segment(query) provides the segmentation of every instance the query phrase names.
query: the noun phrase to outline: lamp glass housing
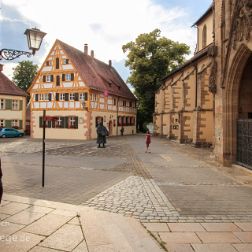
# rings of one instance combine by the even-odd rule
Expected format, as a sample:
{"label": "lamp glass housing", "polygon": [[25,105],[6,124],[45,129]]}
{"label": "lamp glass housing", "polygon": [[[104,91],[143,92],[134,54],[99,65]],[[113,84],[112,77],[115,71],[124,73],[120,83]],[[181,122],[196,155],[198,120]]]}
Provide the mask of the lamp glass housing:
{"label": "lamp glass housing", "polygon": [[43,39],[46,34],[46,33],[43,32],[36,28],[31,28],[33,29],[26,29],[25,33],[24,33],[27,37],[27,41],[29,49],[33,51],[32,52],[34,55],[36,51],[39,50],[40,47]]}

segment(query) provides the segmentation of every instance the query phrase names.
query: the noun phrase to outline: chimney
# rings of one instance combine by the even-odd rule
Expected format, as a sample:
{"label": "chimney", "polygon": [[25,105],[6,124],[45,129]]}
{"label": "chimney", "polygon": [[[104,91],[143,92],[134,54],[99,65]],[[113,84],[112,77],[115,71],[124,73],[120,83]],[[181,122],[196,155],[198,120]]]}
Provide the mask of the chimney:
{"label": "chimney", "polygon": [[94,50],[91,50],[91,57],[94,58]]}
{"label": "chimney", "polygon": [[112,61],[110,59],[109,61],[109,65],[111,68],[112,64]]}
{"label": "chimney", "polygon": [[3,70],[3,64],[0,64],[0,72],[4,71]]}
{"label": "chimney", "polygon": [[87,55],[88,55],[88,44],[84,44],[84,54]]}

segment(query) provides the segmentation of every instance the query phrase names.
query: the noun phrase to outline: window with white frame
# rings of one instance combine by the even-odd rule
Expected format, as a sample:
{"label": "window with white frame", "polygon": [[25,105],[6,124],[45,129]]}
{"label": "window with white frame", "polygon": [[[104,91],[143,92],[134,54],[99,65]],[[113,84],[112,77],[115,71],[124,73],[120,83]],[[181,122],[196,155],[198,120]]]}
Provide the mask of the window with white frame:
{"label": "window with white frame", "polygon": [[70,128],[74,128],[75,127],[75,123],[76,119],[75,117],[69,117],[69,124]]}
{"label": "window with white frame", "polygon": [[46,82],[51,82],[51,78],[52,80],[51,76],[52,75],[46,75]]}
{"label": "window with white frame", "polygon": [[69,64],[69,59],[63,59],[63,63],[64,65]]}
{"label": "window with white frame", "polygon": [[59,101],[60,99],[60,101],[64,101],[65,99],[65,93],[60,93]]}
{"label": "window with white frame", "polygon": [[12,110],[18,110],[19,106],[18,108],[18,100],[12,100]]}
{"label": "window with white frame", "polygon": [[5,109],[5,100],[4,99],[0,99],[0,109]]}
{"label": "window with white frame", "polygon": [[0,120],[0,127],[5,127],[5,120]]}
{"label": "window with white frame", "polygon": [[75,93],[70,93],[69,96],[69,100],[73,101],[74,99],[75,101]]}
{"label": "window with white frame", "polygon": [[97,94],[91,94],[91,101],[97,101],[98,99]]}
{"label": "window with white frame", "polygon": [[57,126],[58,127],[60,128],[63,127],[63,121],[61,117],[58,117],[57,122],[56,120]]}
{"label": "window with white frame", "polygon": [[18,124],[18,120],[12,120],[11,122],[11,126],[14,127],[18,127],[19,125]]}
{"label": "window with white frame", "polygon": [[71,74],[66,74],[65,77],[66,82],[67,81],[71,81]]}
{"label": "window with white frame", "polygon": [[79,100],[85,100],[85,94],[83,93],[79,93]]}

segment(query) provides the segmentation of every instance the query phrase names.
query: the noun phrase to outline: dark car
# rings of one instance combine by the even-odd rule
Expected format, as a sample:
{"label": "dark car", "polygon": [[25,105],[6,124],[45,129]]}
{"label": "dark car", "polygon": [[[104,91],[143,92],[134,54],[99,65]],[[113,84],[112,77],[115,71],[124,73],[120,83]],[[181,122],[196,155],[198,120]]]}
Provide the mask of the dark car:
{"label": "dark car", "polygon": [[1,128],[0,131],[0,137],[4,138],[9,137],[20,137],[24,136],[24,133],[16,129],[12,128]]}

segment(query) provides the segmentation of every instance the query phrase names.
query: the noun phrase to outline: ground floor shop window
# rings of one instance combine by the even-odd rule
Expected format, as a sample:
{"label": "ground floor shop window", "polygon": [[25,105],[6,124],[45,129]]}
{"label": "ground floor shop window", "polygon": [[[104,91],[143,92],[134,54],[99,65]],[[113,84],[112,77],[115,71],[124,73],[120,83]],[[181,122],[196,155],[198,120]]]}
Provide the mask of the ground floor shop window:
{"label": "ground floor shop window", "polygon": [[[62,117],[62,116],[60,117],[54,116],[54,119],[52,120],[47,120],[45,125],[47,129],[48,128],[66,128],[77,129],[78,127],[78,117],[74,116]],[[42,128],[43,126],[43,116],[39,117],[39,127]]]}

